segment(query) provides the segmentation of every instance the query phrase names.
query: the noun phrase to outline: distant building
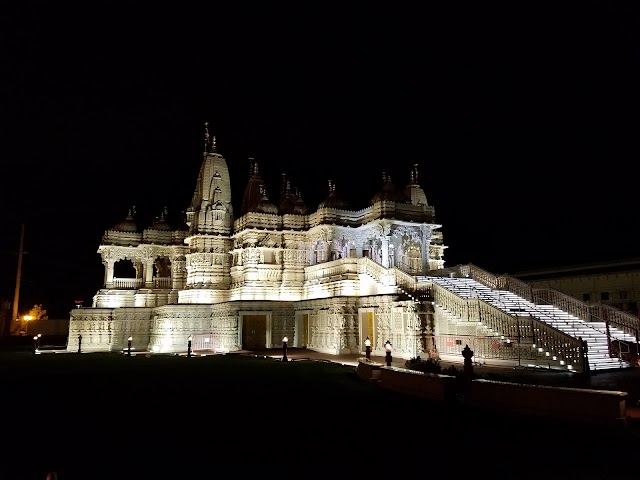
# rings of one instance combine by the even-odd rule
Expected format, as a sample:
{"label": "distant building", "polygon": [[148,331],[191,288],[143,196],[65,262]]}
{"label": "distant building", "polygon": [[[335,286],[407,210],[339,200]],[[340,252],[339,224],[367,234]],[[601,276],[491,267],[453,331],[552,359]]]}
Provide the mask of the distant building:
{"label": "distant building", "polygon": [[628,259],[615,262],[597,263],[560,267],[556,268],[534,270],[517,273],[513,275],[537,288],[550,288],[560,291],[584,302],[591,303],[601,303],[638,316],[638,306],[640,302],[640,259]]}

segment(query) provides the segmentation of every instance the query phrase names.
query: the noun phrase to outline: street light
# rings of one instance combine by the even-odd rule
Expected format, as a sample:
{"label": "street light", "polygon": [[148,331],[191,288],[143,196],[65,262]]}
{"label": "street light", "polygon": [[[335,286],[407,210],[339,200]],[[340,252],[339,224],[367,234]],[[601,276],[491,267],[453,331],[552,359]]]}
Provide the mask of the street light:
{"label": "street light", "polygon": [[282,361],[286,362],[287,360],[288,362],[287,353],[287,347],[288,339],[286,335],[283,339],[283,356]]}
{"label": "street light", "polygon": [[37,336],[37,347],[39,350],[40,346],[40,343],[42,335],[42,334],[39,333]]}
{"label": "street light", "polygon": [[392,345],[390,341],[388,339],[385,343],[385,347],[386,353],[385,357],[387,366],[391,366],[392,358],[391,353],[392,349]]}
{"label": "street light", "polygon": [[22,317],[25,323],[25,327],[24,332],[25,336],[28,332],[28,322],[34,319],[34,317],[30,315],[26,315]]}
{"label": "street light", "polygon": [[33,339],[34,343],[33,345],[34,355],[37,351],[38,347],[38,336],[34,336]]}
{"label": "street light", "polygon": [[189,335],[188,338],[188,346],[187,357],[191,357],[192,341],[192,335]]}
{"label": "street light", "polygon": [[365,343],[366,358],[369,359],[371,358],[371,342],[368,336],[367,336],[364,343]]}
{"label": "street light", "polygon": [[128,343],[127,356],[131,356],[131,348],[132,338],[130,335],[128,338]]}

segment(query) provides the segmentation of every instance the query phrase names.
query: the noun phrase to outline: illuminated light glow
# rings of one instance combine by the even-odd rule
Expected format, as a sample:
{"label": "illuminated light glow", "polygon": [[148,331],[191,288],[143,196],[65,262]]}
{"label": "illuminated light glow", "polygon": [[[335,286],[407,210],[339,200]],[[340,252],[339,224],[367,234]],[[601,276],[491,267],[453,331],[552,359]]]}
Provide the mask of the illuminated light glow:
{"label": "illuminated light glow", "polygon": [[156,353],[159,352],[160,349],[159,348],[156,344],[152,349],[152,352]]}
{"label": "illuminated light glow", "polygon": [[543,350],[542,346],[541,348],[540,346],[538,349],[538,352],[542,352]]}
{"label": "illuminated light glow", "polygon": [[545,352],[545,356],[548,356],[546,357],[550,356],[550,352],[546,351],[548,352]]}
{"label": "illuminated light glow", "polygon": [[560,363],[561,366],[564,366],[565,365],[565,361],[563,360],[561,360]]}
{"label": "illuminated light glow", "polygon": [[569,365],[567,366],[568,370],[573,370],[573,366],[571,365]]}
{"label": "illuminated light glow", "polygon": [[557,356],[554,355],[552,358],[555,362],[557,360]]}

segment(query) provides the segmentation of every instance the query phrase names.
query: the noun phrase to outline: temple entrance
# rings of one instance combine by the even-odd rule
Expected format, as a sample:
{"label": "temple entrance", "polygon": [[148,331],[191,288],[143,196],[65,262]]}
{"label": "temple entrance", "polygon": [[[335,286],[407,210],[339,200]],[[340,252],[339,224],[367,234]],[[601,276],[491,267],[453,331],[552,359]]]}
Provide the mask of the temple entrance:
{"label": "temple entrance", "polygon": [[242,318],[243,325],[242,332],[242,348],[245,350],[261,350],[266,348],[266,330],[267,316],[263,314],[261,315],[243,315]]}
{"label": "temple entrance", "polygon": [[370,339],[371,343],[372,351],[374,350],[377,344],[377,336],[376,334],[377,328],[374,308],[363,308],[359,310],[359,330],[360,334],[359,343],[361,352],[365,351],[364,343],[367,337]]}

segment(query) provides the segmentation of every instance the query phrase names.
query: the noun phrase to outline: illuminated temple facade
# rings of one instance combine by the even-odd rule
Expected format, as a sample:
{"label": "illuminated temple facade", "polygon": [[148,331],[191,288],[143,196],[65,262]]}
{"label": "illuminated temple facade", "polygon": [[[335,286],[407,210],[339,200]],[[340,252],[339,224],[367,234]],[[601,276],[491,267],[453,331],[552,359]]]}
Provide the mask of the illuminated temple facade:
{"label": "illuminated temple facade", "polygon": [[204,157],[190,205],[186,208],[184,225],[177,229],[170,228],[164,211],[149,228],[138,229],[133,208],[122,222],[105,232],[98,250],[104,266],[104,284],[94,297],[91,307],[72,309],[67,350],[96,351],[123,351],[130,337],[134,350],[160,353],[185,351],[191,335],[194,350],[225,352],[281,347],[286,335],[289,347],[302,347],[331,354],[364,353],[364,340],[369,336],[374,354],[384,354],[384,342],[392,342],[395,356],[409,359],[429,350],[429,337],[433,332],[432,304],[416,286],[417,277],[444,267],[442,235],[424,191],[418,182],[417,165],[408,166],[406,184],[399,189],[384,172],[380,189],[363,210],[350,210],[330,180],[326,199],[310,212],[296,188],[283,176],[279,201],[272,203],[255,161],[245,188],[240,216],[234,217],[230,177],[226,160],[216,149],[215,138],[206,134]]}
{"label": "illuminated temple facade", "polygon": [[277,205],[270,200],[257,163],[252,163],[238,218],[234,216],[228,164],[206,132],[203,160],[190,204],[179,229],[169,227],[166,210],[148,228],[138,229],[133,208],[122,222],[105,232],[98,250],[104,266],[104,285],[94,296],[92,306],[71,310],[67,351],[120,352],[130,347],[137,352],[178,353],[187,351],[224,353],[281,347],[285,336],[290,347],[304,348],[328,354],[364,354],[365,339],[371,340],[371,354],[385,355],[385,343],[391,343],[394,357],[407,359],[451,356],[460,359],[464,346],[471,346],[476,362],[498,362],[574,371],[620,368],[636,361],[627,354],[640,351],[640,318],[607,305],[582,301],[550,288],[538,288],[508,275],[497,276],[471,264],[445,267],[443,237],[419,180],[416,164],[407,170],[407,183],[398,189],[384,172],[381,185],[364,210],[350,210],[330,180],[326,198],[312,212],[284,175]]}

